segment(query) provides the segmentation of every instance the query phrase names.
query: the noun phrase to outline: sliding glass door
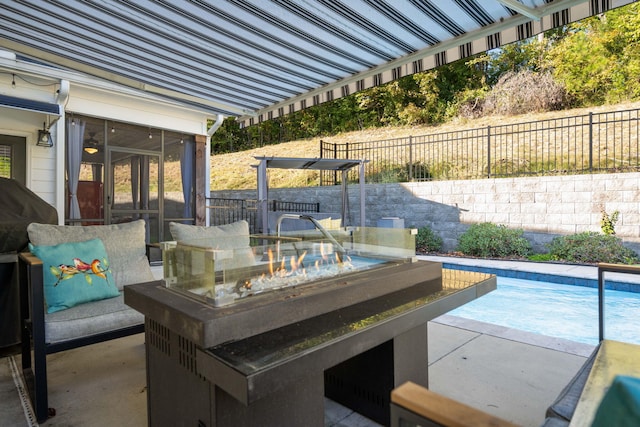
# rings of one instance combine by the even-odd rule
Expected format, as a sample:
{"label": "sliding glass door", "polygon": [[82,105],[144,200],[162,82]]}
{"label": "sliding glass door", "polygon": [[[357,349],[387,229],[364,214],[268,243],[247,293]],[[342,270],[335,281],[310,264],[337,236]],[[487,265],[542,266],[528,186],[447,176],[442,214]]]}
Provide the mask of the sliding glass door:
{"label": "sliding glass door", "polygon": [[161,211],[161,183],[160,179],[162,166],[160,153],[149,151],[119,148],[108,148],[107,153],[109,168],[107,175],[109,177],[107,193],[107,208],[106,217],[109,218],[109,223],[113,224],[141,219],[145,220],[147,224],[147,243],[158,242],[160,237]]}
{"label": "sliding glass door", "polygon": [[195,145],[193,136],[166,130],[153,129],[137,125],[69,114],[67,122],[67,182],[68,204],[65,218],[66,224],[83,225],[112,224],[141,219],[147,221],[147,243],[153,243],[171,239],[167,224],[172,221],[194,224]]}

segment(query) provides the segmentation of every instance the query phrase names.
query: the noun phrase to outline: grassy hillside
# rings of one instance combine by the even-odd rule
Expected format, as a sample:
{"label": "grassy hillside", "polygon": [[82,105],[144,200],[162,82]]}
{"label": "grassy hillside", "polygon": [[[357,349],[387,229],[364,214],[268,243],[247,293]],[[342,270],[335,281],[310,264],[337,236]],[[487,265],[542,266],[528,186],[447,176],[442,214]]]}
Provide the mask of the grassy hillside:
{"label": "grassy hillside", "polygon": [[[478,128],[490,125],[498,125],[588,114],[590,112],[604,112],[640,108],[640,102],[597,107],[504,117],[485,117],[473,120],[460,120],[437,126],[393,127],[376,128],[319,138],[289,142],[236,153],[216,155],[211,157],[211,190],[256,189],[256,170],[250,166],[258,163],[253,156],[296,157],[304,157],[315,158],[319,157],[319,143],[321,139],[333,143],[361,142],[383,140],[404,137]],[[300,186],[318,185],[318,172],[310,171],[269,169],[269,184],[271,188],[302,187]],[[179,177],[179,167],[165,169],[165,174],[170,174],[175,169]]]}

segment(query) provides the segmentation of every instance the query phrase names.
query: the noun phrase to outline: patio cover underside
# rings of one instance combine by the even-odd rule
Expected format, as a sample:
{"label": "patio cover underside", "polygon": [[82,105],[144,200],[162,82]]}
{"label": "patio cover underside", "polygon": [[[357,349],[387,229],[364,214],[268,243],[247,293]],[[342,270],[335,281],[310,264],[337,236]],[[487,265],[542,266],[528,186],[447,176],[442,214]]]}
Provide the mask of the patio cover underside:
{"label": "patio cover underside", "polygon": [[[114,0],[89,1],[77,0],[3,0],[0,18],[0,47],[19,53],[19,59],[41,61],[68,70],[77,71],[146,91],[202,109],[213,115],[236,116],[246,124],[267,120],[441,65],[532,36],[538,33],[632,2],[628,0],[283,0],[172,1],[154,0],[129,2]],[[0,54],[0,71],[10,65]]]}

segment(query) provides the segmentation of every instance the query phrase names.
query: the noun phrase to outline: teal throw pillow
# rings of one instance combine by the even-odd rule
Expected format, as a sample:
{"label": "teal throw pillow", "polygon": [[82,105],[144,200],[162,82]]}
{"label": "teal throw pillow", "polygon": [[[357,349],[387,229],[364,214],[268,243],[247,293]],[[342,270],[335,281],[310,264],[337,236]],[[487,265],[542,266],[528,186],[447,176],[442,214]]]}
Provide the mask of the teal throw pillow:
{"label": "teal throw pillow", "polygon": [[67,243],[51,246],[43,246],[29,245],[29,250],[43,262],[44,290],[44,295],[48,313],[54,313],[83,303],[115,297],[120,295],[111,272],[107,255],[103,242],[99,239],[93,239],[88,241]]}
{"label": "teal throw pillow", "polygon": [[598,408],[592,426],[595,427],[607,427],[611,426],[622,427],[635,427],[640,425],[640,378],[618,375],[614,379]]}

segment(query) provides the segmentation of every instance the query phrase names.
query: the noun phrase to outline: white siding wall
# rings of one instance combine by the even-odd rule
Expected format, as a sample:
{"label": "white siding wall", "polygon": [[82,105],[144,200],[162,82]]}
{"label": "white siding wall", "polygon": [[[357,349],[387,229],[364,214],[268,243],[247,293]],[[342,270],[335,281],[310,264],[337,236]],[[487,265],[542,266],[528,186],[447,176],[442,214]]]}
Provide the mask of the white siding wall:
{"label": "white siding wall", "polygon": [[[26,185],[49,203],[55,206],[56,200],[55,176],[56,166],[56,150],[35,145],[38,134],[38,129],[42,129],[43,124],[46,120],[45,115],[14,109],[0,108],[0,134],[26,138],[26,170]],[[5,94],[18,97],[23,96],[17,89],[10,92],[4,90]],[[51,95],[48,99],[42,99],[52,103]]]}
{"label": "white siding wall", "polygon": [[66,107],[66,111],[101,118],[143,125],[158,129],[171,130],[188,134],[206,134],[207,117],[204,113],[163,102],[154,101],[153,97],[147,99],[130,95],[124,95],[101,89],[94,89],[84,86],[76,86],[72,85],[69,100]]}
{"label": "white siding wall", "polygon": [[[130,90],[118,91],[113,84],[100,84],[95,87],[89,87],[85,84],[79,85],[71,82],[69,98],[63,109],[69,112],[160,129],[199,135],[207,134],[207,115],[201,111],[185,107],[150,96],[133,94]],[[26,183],[29,188],[57,209],[60,223],[64,222],[65,196],[65,183],[64,116],[51,128],[54,141],[54,148],[39,147],[35,145],[38,133],[47,119],[46,115],[9,108],[0,108],[0,133],[6,135],[26,137],[27,172]],[[11,87],[12,74],[0,73],[0,93],[10,96],[36,100],[52,103],[56,103],[57,80],[40,80],[32,76],[28,81],[47,84],[43,86],[30,84],[16,77],[16,88]]]}

